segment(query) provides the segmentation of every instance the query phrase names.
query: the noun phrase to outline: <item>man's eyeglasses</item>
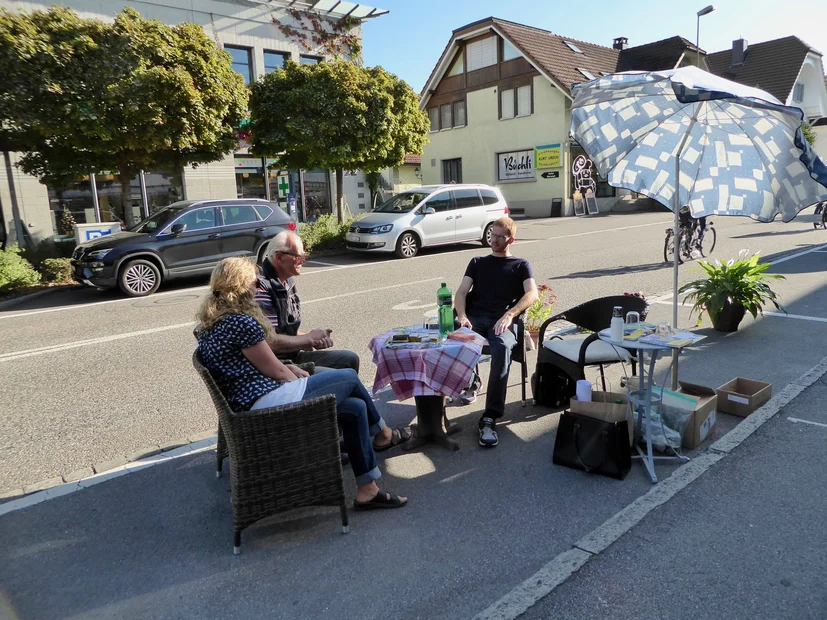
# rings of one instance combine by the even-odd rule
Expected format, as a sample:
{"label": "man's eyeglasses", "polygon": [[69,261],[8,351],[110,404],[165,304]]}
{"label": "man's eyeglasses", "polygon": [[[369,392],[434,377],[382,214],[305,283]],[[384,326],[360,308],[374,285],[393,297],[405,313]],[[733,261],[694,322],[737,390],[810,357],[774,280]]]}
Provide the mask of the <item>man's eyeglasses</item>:
{"label": "man's eyeglasses", "polygon": [[308,260],[308,254],[306,253],[300,254],[295,252],[285,251],[279,251],[278,253],[287,255],[292,256],[299,259],[304,261]]}
{"label": "man's eyeglasses", "polygon": [[510,236],[506,235],[500,235],[491,233],[491,239],[497,239],[503,241],[510,239]]}

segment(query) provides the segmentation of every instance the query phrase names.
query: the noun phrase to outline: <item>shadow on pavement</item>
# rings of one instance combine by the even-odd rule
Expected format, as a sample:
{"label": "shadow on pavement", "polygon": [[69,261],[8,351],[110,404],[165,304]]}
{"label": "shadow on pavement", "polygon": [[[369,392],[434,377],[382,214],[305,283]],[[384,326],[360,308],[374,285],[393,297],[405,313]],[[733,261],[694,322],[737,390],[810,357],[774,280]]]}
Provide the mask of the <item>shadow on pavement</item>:
{"label": "shadow on pavement", "polygon": [[621,266],[609,268],[604,268],[566,274],[549,278],[549,280],[558,280],[608,277],[618,275],[623,275],[646,272],[655,271],[662,269],[672,269],[672,264],[661,262],[630,266]]}

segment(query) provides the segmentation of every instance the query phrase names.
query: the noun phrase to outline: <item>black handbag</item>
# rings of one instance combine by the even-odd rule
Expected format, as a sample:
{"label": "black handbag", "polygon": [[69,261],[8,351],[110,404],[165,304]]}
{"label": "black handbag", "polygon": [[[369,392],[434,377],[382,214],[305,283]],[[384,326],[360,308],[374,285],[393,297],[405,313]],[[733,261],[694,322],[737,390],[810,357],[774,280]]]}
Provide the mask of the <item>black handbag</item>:
{"label": "black handbag", "polygon": [[631,457],[627,421],[609,422],[566,411],[560,416],[553,454],[553,464],[565,466],[622,480],[627,476],[631,468]]}

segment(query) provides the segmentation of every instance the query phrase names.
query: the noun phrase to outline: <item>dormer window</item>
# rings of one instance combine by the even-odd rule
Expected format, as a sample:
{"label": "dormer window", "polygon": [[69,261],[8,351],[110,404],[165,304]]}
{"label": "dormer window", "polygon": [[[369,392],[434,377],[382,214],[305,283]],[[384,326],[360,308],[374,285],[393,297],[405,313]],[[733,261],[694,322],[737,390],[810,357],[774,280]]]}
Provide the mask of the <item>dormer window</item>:
{"label": "dormer window", "polygon": [[585,55],[583,51],[579,49],[577,45],[572,42],[563,40],[564,44],[575,53]]}

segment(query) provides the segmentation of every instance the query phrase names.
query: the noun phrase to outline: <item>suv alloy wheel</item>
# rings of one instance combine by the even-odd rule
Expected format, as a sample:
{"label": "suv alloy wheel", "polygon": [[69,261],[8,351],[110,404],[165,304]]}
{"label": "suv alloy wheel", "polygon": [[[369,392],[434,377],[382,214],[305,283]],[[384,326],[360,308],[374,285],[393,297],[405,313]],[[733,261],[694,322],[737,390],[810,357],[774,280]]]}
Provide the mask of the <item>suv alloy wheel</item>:
{"label": "suv alloy wheel", "polygon": [[152,262],[142,259],[136,259],[128,262],[120,271],[118,279],[119,285],[122,291],[127,295],[131,297],[140,297],[149,295],[157,291],[161,283],[161,275],[159,270]]}

